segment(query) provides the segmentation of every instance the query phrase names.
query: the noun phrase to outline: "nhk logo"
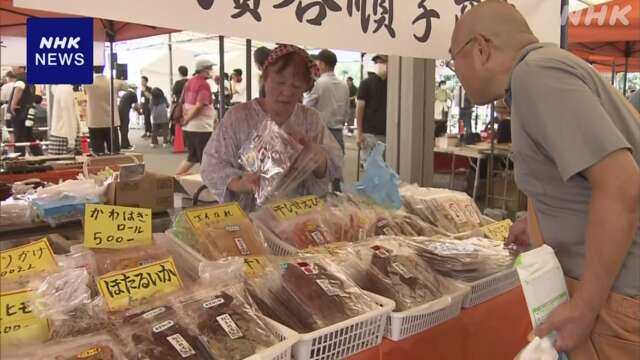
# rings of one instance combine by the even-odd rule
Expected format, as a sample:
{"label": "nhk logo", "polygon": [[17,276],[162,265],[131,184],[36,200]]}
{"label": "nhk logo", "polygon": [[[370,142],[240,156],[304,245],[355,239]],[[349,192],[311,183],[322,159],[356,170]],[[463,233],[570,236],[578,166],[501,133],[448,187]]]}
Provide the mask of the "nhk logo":
{"label": "nhk logo", "polygon": [[[84,54],[80,52],[70,53],[47,52],[35,53],[36,59],[36,65],[46,65],[53,66],[60,65],[69,66],[73,64],[77,66],[81,66],[85,64]],[[45,49],[75,49],[80,50],[79,44],[80,40],[80,37],[42,37],[39,48],[42,50]]]}
{"label": "nhk logo", "polygon": [[87,84],[93,82],[92,68],[93,64],[93,20],[89,18],[28,18],[27,23],[27,74],[29,83],[38,84]]}

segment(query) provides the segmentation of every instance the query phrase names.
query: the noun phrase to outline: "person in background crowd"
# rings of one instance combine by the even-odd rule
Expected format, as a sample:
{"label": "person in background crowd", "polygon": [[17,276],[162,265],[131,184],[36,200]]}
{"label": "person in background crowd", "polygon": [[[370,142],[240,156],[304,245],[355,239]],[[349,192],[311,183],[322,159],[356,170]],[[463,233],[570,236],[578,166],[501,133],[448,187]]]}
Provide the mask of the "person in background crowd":
{"label": "person in background crowd", "polygon": [[232,97],[231,101],[231,105],[233,105],[247,101],[246,100],[246,87],[243,81],[243,73],[241,69],[234,69],[231,76],[231,93]]}
{"label": "person in background crowd", "polygon": [[452,99],[451,95],[446,88],[446,81],[443,80],[439,82],[437,87],[435,91],[435,104],[434,108],[435,130],[435,136],[439,137],[447,133],[447,128],[448,116],[451,103]]}
{"label": "person in background crowd", "polygon": [[[189,79],[188,77],[189,71],[186,66],[182,65],[183,66],[179,66],[178,71],[181,78],[174,83],[172,87],[172,97],[171,102],[174,107],[180,99],[183,91],[184,87]],[[169,132],[170,138],[170,142],[172,143],[175,136],[175,123],[170,119],[170,128]]]}
{"label": "person in background crowd", "polygon": [[496,141],[499,144],[506,144],[512,142],[511,131],[511,114],[509,108],[502,98],[495,103],[495,112],[497,116],[498,121],[498,125]]}
{"label": "person in background crowd", "polygon": [[310,90],[312,85],[311,69],[315,66],[307,53],[303,49],[290,45],[280,45],[271,52],[264,67],[264,83],[267,97],[257,99],[233,107],[227,113],[216,134],[205,150],[202,171],[202,180],[221,202],[238,201],[243,209],[248,212],[256,208],[255,193],[259,180],[259,175],[246,172],[239,163],[240,148],[252,138],[255,129],[270,118],[303,146],[314,148],[323,157],[314,170],[294,191],[293,196],[298,196],[314,194],[320,196],[326,194],[333,179],[342,177],[343,158],[339,146],[322,121],[318,112],[299,103],[299,100],[305,92]]}
{"label": "person in background crowd", "polygon": [[357,144],[361,148],[363,153],[361,158],[364,163],[370,152],[378,141],[385,143],[386,139],[387,85],[387,55],[375,55],[372,60],[376,67],[375,73],[362,81],[358,91],[356,112],[357,126]]}
{"label": "person in background crowd", "polygon": [[51,155],[65,155],[71,153],[80,153],[80,121],[76,109],[74,93],[72,85],[53,85],[51,88],[51,93],[53,97],[51,124],[51,128],[49,136],[50,145],[47,152]]}
{"label": "person in background crowd", "polygon": [[349,113],[347,121],[347,127],[349,136],[353,135],[353,128],[356,126],[354,125],[356,114],[356,104],[358,89],[354,84],[354,80],[352,77],[348,77],[346,82],[349,89],[349,95],[350,99],[349,106]]}
{"label": "person in background crowd", "polygon": [[118,105],[119,119],[120,117],[121,147],[122,151],[132,151],[134,148],[129,139],[128,136],[130,121],[130,112],[132,107],[137,114],[141,111],[138,105],[138,98],[136,93],[137,87],[134,83],[130,83],[127,90],[120,98],[120,101]]}
{"label": "person in background crowd", "polygon": [[[93,84],[83,85],[87,98],[88,107],[87,118],[87,125],[89,129],[90,143],[93,154],[103,154],[107,151],[111,153],[118,153],[120,150],[120,141],[118,129],[120,122],[119,112],[116,103],[118,92],[127,90],[128,86],[125,81],[114,79],[113,100],[113,104],[111,104],[110,83],[110,79],[103,74],[104,70],[104,66],[94,66],[94,80]],[[111,141],[111,112],[113,108],[114,114],[114,126],[113,130],[114,144]]]}
{"label": "person in background crowd", "polygon": [[256,66],[260,72],[259,79],[259,97],[263,99],[265,95],[264,90],[264,86],[262,76],[263,70],[267,59],[270,54],[271,50],[266,47],[262,46],[255,50],[253,55]]}
{"label": "person in background crowd", "polygon": [[456,24],[451,41],[449,67],[454,70],[474,104],[483,105],[504,97],[511,110],[515,176],[518,185],[530,198],[529,215],[512,226],[508,243],[540,245],[545,243],[554,249],[567,279],[571,299],[559,305],[535,331],[536,336],[543,337],[554,333],[556,350],[569,353],[569,359],[637,359],[640,352],[640,176],[640,117],[627,100],[586,62],[551,43],[540,43],[521,14],[511,4],[498,0],[487,0],[468,10]]}
{"label": "person in background crowd", "polygon": [[12,128],[11,119],[11,114],[8,110],[10,104],[9,103],[16,81],[16,76],[13,71],[8,71],[5,75],[3,80],[3,84],[0,90],[0,116],[1,114],[0,120],[7,129]]}
{"label": "person in background crowd", "polygon": [[151,115],[151,109],[150,105],[151,99],[151,93],[152,87],[148,85],[149,80],[147,76],[141,76],[141,91],[142,111],[144,118],[144,127],[145,131],[141,138],[150,138],[152,130]]}
{"label": "person in background crowd", "polygon": [[[10,100],[9,111],[12,115],[11,121],[14,131],[14,139],[16,143],[30,142],[34,142],[33,133],[33,123],[27,119],[30,109],[34,108],[35,91],[35,87],[27,83],[26,76],[26,71],[23,70],[24,67],[17,68],[15,85]],[[42,150],[39,145],[30,145],[31,154],[35,156],[42,155]],[[25,154],[25,146],[16,146],[16,152],[24,156]]]}
{"label": "person in background crowd", "polygon": [[152,135],[152,147],[155,148],[158,146],[158,137],[160,134],[163,138],[163,147],[167,147],[169,144],[168,134],[169,128],[169,123],[168,112],[169,104],[163,92],[160,88],[156,87],[151,90],[152,97],[151,100],[151,105]]}
{"label": "person in background crowd", "polygon": [[631,93],[630,100],[631,103],[635,108],[640,114],[640,90],[636,90],[632,95]]}
{"label": "person in background crowd", "polygon": [[201,163],[204,149],[214,129],[215,112],[213,106],[212,92],[207,80],[211,78],[211,74],[213,70],[213,62],[207,59],[202,59],[197,61],[195,74],[186,84],[184,90],[184,116],[183,127],[185,142],[188,152],[188,157],[182,162],[175,175],[185,175],[192,169],[195,164]]}
{"label": "person in background crowd", "polygon": [[[217,75],[213,78],[216,88],[214,92],[214,108],[220,112],[220,92],[222,84],[222,77],[219,75]],[[231,105],[231,91],[229,87],[229,76],[226,72],[224,75],[224,95],[225,101],[224,103],[227,108]]]}
{"label": "person in background crowd", "polygon": [[[314,87],[307,95],[304,100],[304,104],[319,111],[321,118],[342,149],[343,155],[345,150],[343,132],[344,126],[348,119],[349,109],[349,87],[335,75],[334,70],[338,60],[336,54],[329,50],[323,48],[314,58],[320,76],[316,81]],[[341,190],[340,183],[342,179],[334,179],[333,186],[333,191],[340,192]]]}
{"label": "person in background crowd", "polygon": [[43,97],[39,95],[34,95],[35,120],[34,127],[37,128],[43,127],[47,127],[47,108],[42,105],[43,101]]}
{"label": "person in background crowd", "polygon": [[[11,97],[16,80],[15,74],[11,71],[7,71],[4,76],[2,80],[2,85],[0,88],[0,132],[5,130],[2,128],[5,127],[8,129],[12,128],[11,119],[11,114],[8,109],[9,107],[9,101]],[[9,142],[13,142],[13,133],[3,134],[0,133],[0,138],[8,140]]]}

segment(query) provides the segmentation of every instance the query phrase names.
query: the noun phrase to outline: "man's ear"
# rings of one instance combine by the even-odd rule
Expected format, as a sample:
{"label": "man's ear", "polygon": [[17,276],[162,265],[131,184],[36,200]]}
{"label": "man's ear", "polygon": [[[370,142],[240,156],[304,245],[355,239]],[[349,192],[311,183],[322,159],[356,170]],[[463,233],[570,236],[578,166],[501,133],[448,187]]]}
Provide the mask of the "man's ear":
{"label": "man's ear", "polygon": [[478,46],[477,50],[480,56],[480,64],[485,67],[491,59],[491,53],[490,40],[481,34],[474,35]]}

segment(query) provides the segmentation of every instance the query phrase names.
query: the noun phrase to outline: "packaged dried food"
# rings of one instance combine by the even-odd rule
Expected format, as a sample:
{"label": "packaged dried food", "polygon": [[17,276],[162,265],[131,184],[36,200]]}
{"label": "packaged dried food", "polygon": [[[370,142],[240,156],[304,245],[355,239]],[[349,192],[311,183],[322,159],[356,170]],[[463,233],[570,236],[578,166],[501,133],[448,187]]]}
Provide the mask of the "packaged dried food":
{"label": "packaged dried food", "polygon": [[94,281],[85,268],[78,268],[55,273],[50,275],[38,285],[32,295],[33,307],[34,312],[40,316],[49,320],[50,338],[52,340],[75,337],[89,334],[104,329],[109,325],[102,297],[93,297],[89,285]]}
{"label": "packaged dried food", "polygon": [[398,211],[392,212],[385,211],[383,212],[379,212],[374,226],[373,234],[376,236],[397,236],[420,237],[430,237],[440,235],[444,236],[446,233],[423,221],[418,217],[410,214]]}
{"label": "packaged dried food", "polygon": [[292,246],[301,250],[309,247],[327,245],[325,244],[336,242],[335,237],[323,220],[323,209],[319,209],[300,215],[290,217],[283,219],[276,216],[273,210],[267,206],[256,212],[251,215],[256,222],[260,224],[263,229],[270,232],[264,236],[274,236]]}
{"label": "packaged dried food", "polygon": [[128,345],[128,352],[131,358],[139,359],[160,360],[205,359],[210,359],[209,355],[199,341],[197,336],[186,326],[187,322],[173,307],[158,307],[143,314],[124,324],[120,333]]}
{"label": "packaged dried food", "polygon": [[38,352],[33,358],[45,360],[126,360],[123,349],[116,339],[105,332],[94,333],[94,334],[63,341],[47,343]]}
{"label": "packaged dried food", "polygon": [[446,277],[467,282],[474,282],[485,278],[502,271],[512,268],[518,250],[514,248],[505,248],[504,243],[484,238],[474,238],[463,240],[445,239],[416,238],[411,240],[419,256],[435,270]]}
{"label": "packaged dried food", "polygon": [[274,258],[274,269],[280,273],[275,276],[267,271],[266,276],[268,281],[261,281],[261,277],[249,280],[254,294],[260,298],[258,305],[267,314],[279,314],[278,319],[288,326],[299,332],[308,333],[355,317],[376,309],[377,304],[364,293],[336,266],[327,260],[317,256],[308,256],[295,258]]}
{"label": "packaged dried food", "polygon": [[154,245],[129,248],[120,250],[104,249],[97,249],[91,250],[95,253],[97,275],[103,275],[107,273],[138,267],[157,261],[164,259],[172,255],[161,243],[154,241]]}
{"label": "packaged dried food", "polygon": [[350,246],[349,252],[334,258],[335,262],[339,264],[344,270],[361,288],[387,298],[394,300],[396,304],[396,311],[404,311],[427,303],[462,289],[452,281],[440,276],[425,263],[416,253],[414,249],[401,240],[390,237]]}
{"label": "packaged dried food", "polygon": [[450,234],[458,234],[476,230],[482,226],[481,214],[477,206],[474,202],[467,194],[459,192],[443,189],[423,188],[413,185],[401,187],[401,192],[405,207],[412,213],[416,215],[425,221],[445,231]]}
{"label": "packaged dried food", "polygon": [[375,223],[376,217],[374,212],[365,210],[346,203],[338,206],[330,206],[322,214],[322,220],[333,235],[334,239],[338,242],[350,242],[365,241],[371,233],[372,225]]}
{"label": "packaged dried food", "polygon": [[248,172],[255,173],[260,175],[260,182],[255,195],[258,205],[262,204],[277,191],[281,181],[289,170],[298,155],[302,151],[303,147],[298,143],[274,122],[270,120],[261,123],[252,136],[249,142],[243,145],[240,151],[240,163]]}
{"label": "packaged dried food", "polygon": [[278,343],[278,339],[272,331],[265,323],[259,311],[242,285],[236,285],[221,290],[207,289],[196,290],[193,294],[179,300],[185,315],[195,332],[199,334],[199,338],[214,359],[242,360]]}
{"label": "packaged dried food", "polygon": [[261,234],[249,219],[245,219],[231,224],[225,224],[211,223],[203,225],[196,230],[197,244],[196,248],[207,260],[216,260],[228,257],[239,256],[258,256],[267,255],[268,251]]}

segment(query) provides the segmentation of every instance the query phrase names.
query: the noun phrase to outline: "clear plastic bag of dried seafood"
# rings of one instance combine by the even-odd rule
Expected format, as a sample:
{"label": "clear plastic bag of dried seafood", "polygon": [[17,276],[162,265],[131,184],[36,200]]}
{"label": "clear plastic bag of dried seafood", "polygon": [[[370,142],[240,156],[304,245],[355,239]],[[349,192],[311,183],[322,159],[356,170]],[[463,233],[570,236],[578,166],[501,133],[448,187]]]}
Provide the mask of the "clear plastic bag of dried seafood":
{"label": "clear plastic bag of dried seafood", "polygon": [[415,238],[410,240],[419,256],[435,270],[443,276],[466,282],[473,282],[483,279],[500,272],[512,268],[515,260],[520,250],[514,247],[505,247],[503,242],[482,238],[472,238],[463,240],[449,239]]}
{"label": "clear plastic bag of dried seafood", "polygon": [[395,301],[396,305],[395,311],[401,312],[428,303],[459,291],[464,288],[452,280],[442,277],[420,258],[412,246],[406,243],[406,239],[391,237],[382,237],[371,241],[352,245],[341,254],[332,257],[332,261],[338,264],[345,272],[351,278],[363,289]]}
{"label": "clear plastic bag of dried seafood", "polygon": [[422,188],[415,185],[407,185],[400,188],[404,204],[409,212],[419,217],[423,220],[439,228],[452,235],[475,231],[484,225],[480,211],[475,203],[467,194],[459,192],[444,189],[426,188]]}

